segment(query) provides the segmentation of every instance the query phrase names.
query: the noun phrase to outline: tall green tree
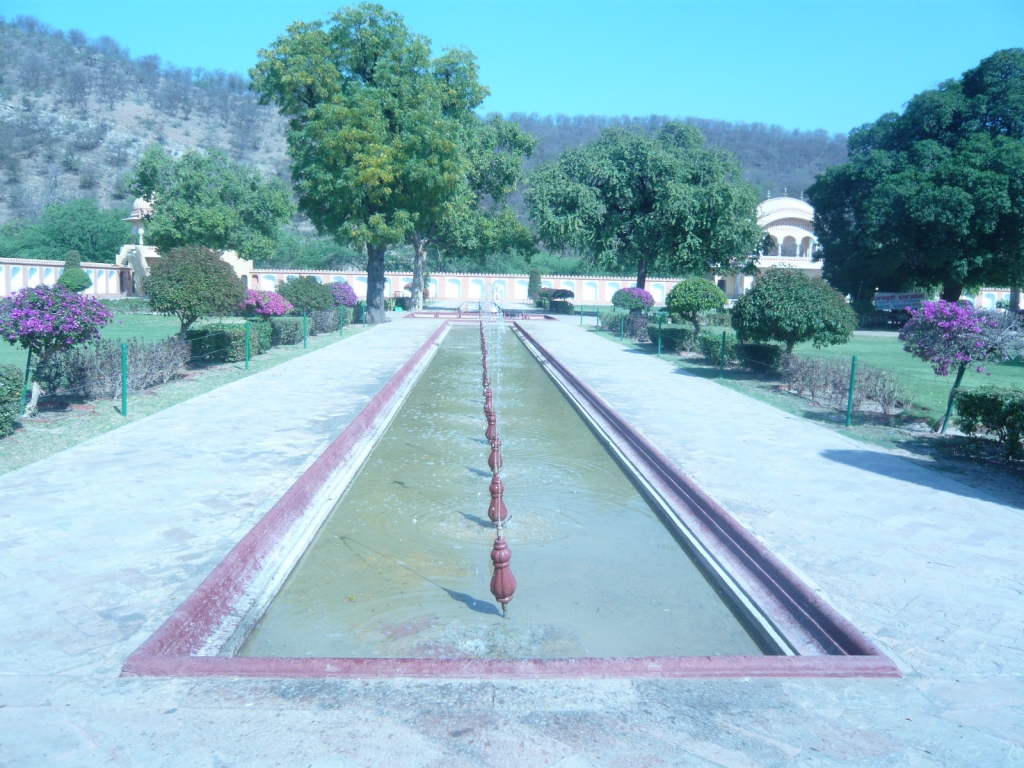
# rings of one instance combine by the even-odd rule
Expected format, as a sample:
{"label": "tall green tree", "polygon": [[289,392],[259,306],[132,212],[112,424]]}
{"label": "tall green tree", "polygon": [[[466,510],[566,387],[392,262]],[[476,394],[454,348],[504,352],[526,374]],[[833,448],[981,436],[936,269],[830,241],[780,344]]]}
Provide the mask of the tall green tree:
{"label": "tall green tree", "polygon": [[[530,229],[507,204],[508,197],[525,179],[523,164],[533,151],[538,141],[512,121],[505,120],[499,115],[492,115],[484,120],[472,115],[467,123],[462,144],[465,158],[465,173],[456,193],[448,202],[429,232],[429,239],[444,256],[480,268],[495,254],[516,254],[529,259],[536,251],[536,239]],[[423,228],[418,226],[415,235],[414,246],[426,256],[426,243],[423,237]]]}
{"label": "tall green tree", "polygon": [[571,249],[588,255],[599,268],[637,274],[637,286],[643,288],[650,270],[671,274],[728,274],[751,270],[757,254],[768,248],[768,240],[756,222],[757,195],[753,187],[742,180],[739,166],[726,152],[705,146],[703,135],[695,127],[669,122],[651,136],[637,130],[606,129],[595,142],[564,153],[554,162],[540,168],[531,176],[527,202],[532,219],[543,242],[555,250]]}
{"label": "tall green tree", "polygon": [[162,252],[175,248],[194,245],[219,250],[235,250],[242,258],[264,260],[273,253],[278,230],[291,216],[293,208],[289,191],[281,181],[264,179],[257,169],[239,165],[217,150],[206,152],[188,150],[179,158],[170,157],[160,145],[152,145],[145,153],[129,178],[129,188],[135,194],[154,201],[154,212],[146,227],[146,241]]}
{"label": "tall green tree", "polygon": [[371,321],[384,322],[384,266],[387,249],[408,241],[416,230],[441,217],[440,211],[455,194],[464,175],[463,153],[460,146],[461,122],[487,94],[477,81],[475,63],[468,52],[453,52],[433,60],[428,39],[410,32],[401,16],[374,4],[366,3],[336,11],[328,22],[298,22],[259,55],[259,62],[249,73],[263,103],[276,103],[289,122],[287,138],[292,177],[301,208],[320,231],[344,242],[357,243],[366,250],[368,282],[367,301]]}
{"label": "tall green tree", "polygon": [[21,220],[14,221],[0,229],[0,256],[6,257],[60,260],[70,250],[77,250],[85,262],[113,263],[121,247],[131,242],[130,226],[123,220],[125,214],[120,211],[100,209],[94,199],[82,199],[47,205],[37,222]]}
{"label": "tall green tree", "polygon": [[893,290],[941,285],[943,300],[957,301],[964,289],[987,284],[1020,285],[1024,280],[1024,48],[996,52],[956,80],[949,80],[912,98],[902,113],[890,113],[850,133],[850,162],[828,169],[806,193],[815,209],[815,230],[820,244],[824,275],[831,284],[862,302],[870,300],[876,289]]}

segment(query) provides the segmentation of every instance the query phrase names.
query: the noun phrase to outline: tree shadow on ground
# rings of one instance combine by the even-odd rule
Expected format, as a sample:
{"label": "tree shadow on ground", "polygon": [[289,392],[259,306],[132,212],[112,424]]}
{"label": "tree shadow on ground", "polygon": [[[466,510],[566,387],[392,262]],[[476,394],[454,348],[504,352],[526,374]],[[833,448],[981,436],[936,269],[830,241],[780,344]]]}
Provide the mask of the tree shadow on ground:
{"label": "tree shadow on ground", "polygon": [[[876,474],[917,485],[921,485],[962,496],[1017,508],[1024,509],[1024,500],[1019,495],[999,493],[970,485],[964,480],[943,474],[933,460],[901,456],[870,450],[841,450],[829,449],[821,452],[823,457],[832,461]],[[898,504],[900,499],[894,498],[893,503]]]}

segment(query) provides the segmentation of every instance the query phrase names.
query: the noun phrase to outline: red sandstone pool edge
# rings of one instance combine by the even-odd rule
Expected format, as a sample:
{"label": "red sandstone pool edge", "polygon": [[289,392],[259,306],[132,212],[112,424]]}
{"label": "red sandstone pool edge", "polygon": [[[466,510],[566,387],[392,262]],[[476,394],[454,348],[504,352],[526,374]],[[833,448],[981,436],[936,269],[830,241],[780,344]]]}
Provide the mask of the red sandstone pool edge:
{"label": "red sandstone pool edge", "polygon": [[851,639],[866,652],[862,655],[664,657],[539,659],[423,658],[304,658],[195,655],[234,607],[268,556],[302,515],[315,494],[348,457],[354,445],[370,430],[380,413],[387,410],[417,366],[450,325],[447,321],[420,347],[340,435],[159,628],[125,661],[121,676],[317,678],[336,677],[361,678],[592,678],[858,677],[901,677],[898,668],[843,618],[832,612],[843,627],[854,630]]}

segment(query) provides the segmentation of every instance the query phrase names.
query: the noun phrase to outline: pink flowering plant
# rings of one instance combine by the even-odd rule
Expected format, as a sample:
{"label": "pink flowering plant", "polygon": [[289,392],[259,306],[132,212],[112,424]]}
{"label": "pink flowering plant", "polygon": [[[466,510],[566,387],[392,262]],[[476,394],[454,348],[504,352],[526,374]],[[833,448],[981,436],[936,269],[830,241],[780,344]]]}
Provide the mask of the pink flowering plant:
{"label": "pink flowering plant", "polygon": [[654,298],[650,293],[643,289],[634,287],[617,290],[612,297],[613,306],[633,312],[641,312],[650,308],[654,303]]}
{"label": "pink flowering plant", "polygon": [[[111,321],[113,314],[98,299],[80,295],[59,284],[52,286],[41,286],[23,289],[0,302],[0,337],[29,351],[31,362],[37,366],[44,365],[55,354],[100,338],[100,329]],[[31,401],[27,413],[34,414],[41,391],[39,383],[34,381]]]}
{"label": "pink flowering plant", "polygon": [[354,290],[348,283],[339,281],[331,284],[331,289],[336,304],[345,307],[351,307],[355,306],[358,300]]}
{"label": "pink flowering plant", "polygon": [[926,302],[920,310],[910,309],[911,318],[900,331],[899,338],[904,344],[904,350],[931,365],[937,376],[947,376],[955,370],[956,376],[945,415],[941,423],[941,431],[945,432],[957,390],[968,367],[978,364],[977,371],[984,374],[984,368],[980,364],[990,359],[1007,359],[1020,355],[1023,335],[1019,318],[978,311],[971,305],[940,300],[935,302]]}
{"label": "pink flowering plant", "polygon": [[285,315],[293,309],[293,305],[281,295],[273,291],[269,291],[249,289],[245,298],[239,306],[247,316],[266,318]]}

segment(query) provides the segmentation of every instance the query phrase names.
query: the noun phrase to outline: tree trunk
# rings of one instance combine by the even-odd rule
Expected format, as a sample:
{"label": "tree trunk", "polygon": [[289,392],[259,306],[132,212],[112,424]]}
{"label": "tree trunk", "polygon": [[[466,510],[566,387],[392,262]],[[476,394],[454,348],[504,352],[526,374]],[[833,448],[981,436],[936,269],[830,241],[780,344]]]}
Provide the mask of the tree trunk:
{"label": "tree trunk", "polygon": [[941,295],[941,299],[950,302],[956,302],[960,299],[963,289],[963,285],[958,283],[950,282],[944,283]]}
{"label": "tree trunk", "polygon": [[367,312],[370,323],[375,324],[388,322],[385,314],[384,297],[385,279],[384,275],[386,246],[374,245],[367,243]]}
{"label": "tree trunk", "polygon": [[693,326],[695,330],[695,338],[700,336],[699,315],[695,313],[690,317],[690,321]]}
{"label": "tree trunk", "polygon": [[643,290],[645,287],[647,272],[647,262],[646,258],[642,258],[638,264],[638,269],[636,287]]}
{"label": "tree trunk", "polygon": [[425,269],[427,253],[428,239],[419,235],[419,233],[414,233],[413,239],[414,251],[413,272],[411,284],[412,301],[411,306],[412,311],[420,311],[423,306],[423,294],[425,279]]}
{"label": "tree trunk", "polygon": [[1020,297],[1021,297],[1021,287],[1012,287],[1011,289],[1009,305],[1009,309],[1014,312],[1019,312],[1021,307]]}
{"label": "tree trunk", "polygon": [[967,363],[960,363],[955,381],[949,395],[947,407],[945,414],[937,430],[942,434],[945,434],[947,427],[954,405],[956,394],[960,386],[967,367]]}
{"label": "tree trunk", "polygon": [[37,414],[38,408],[38,401],[42,391],[40,384],[34,380],[32,383],[32,391],[30,399],[27,405],[26,404],[25,416],[31,418]]}

